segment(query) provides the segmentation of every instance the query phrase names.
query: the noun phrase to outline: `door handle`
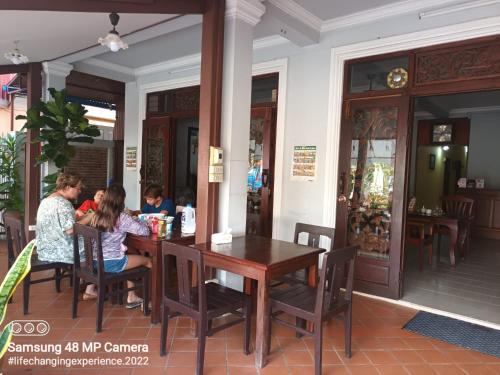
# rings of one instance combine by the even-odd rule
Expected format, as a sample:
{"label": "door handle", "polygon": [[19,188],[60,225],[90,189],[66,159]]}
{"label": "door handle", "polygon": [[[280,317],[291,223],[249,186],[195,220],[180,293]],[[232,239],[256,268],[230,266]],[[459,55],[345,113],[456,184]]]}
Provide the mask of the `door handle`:
{"label": "door handle", "polygon": [[262,176],[261,174],[262,182],[262,186],[266,188],[268,187],[269,183],[269,169],[262,169]]}
{"label": "door handle", "polygon": [[346,172],[342,172],[340,177],[339,184],[339,191],[340,193],[337,200],[339,201],[337,202],[346,202],[347,200],[347,198],[345,194],[346,182]]}

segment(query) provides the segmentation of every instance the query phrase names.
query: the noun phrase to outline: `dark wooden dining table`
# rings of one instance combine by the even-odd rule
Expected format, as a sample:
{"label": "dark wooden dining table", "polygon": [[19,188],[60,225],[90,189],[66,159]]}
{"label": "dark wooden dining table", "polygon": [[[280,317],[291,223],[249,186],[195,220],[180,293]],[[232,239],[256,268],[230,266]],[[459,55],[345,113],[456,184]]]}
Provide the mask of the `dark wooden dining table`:
{"label": "dark wooden dining table", "polygon": [[257,309],[255,355],[256,367],[261,368],[266,365],[267,345],[267,337],[269,330],[269,321],[266,313],[269,303],[269,284],[271,279],[302,269],[308,269],[308,284],[316,287],[318,272],[318,255],[326,250],[319,249],[293,243],[256,236],[234,237],[232,243],[216,245],[209,242],[194,245],[194,247],[202,251],[205,266],[216,268],[244,276],[244,287],[247,294],[252,293],[251,280],[257,280]]}
{"label": "dark wooden dining table", "polygon": [[429,226],[444,226],[448,228],[450,232],[449,251],[450,263],[453,268],[456,265],[455,252],[458,240],[458,231],[459,223],[460,219],[443,215],[426,215],[415,213],[408,213],[407,217],[413,221],[417,221]]}
{"label": "dark wooden dining table", "polygon": [[151,283],[152,289],[151,294],[151,322],[155,324],[160,322],[161,312],[162,284],[162,277],[163,259],[161,255],[162,253],[162,241],[168,241],[184,245],[191,245],[195,243],[195,234],[183,235],[180,230],[176,228],[173,232],[169,233],[166,237],[159,238],[156,234],[151,234],[148,236],[143,236],[128,234],[125,243],[127,247],[136,251],[143,255],[151,257],[152,264],[151,275]]}

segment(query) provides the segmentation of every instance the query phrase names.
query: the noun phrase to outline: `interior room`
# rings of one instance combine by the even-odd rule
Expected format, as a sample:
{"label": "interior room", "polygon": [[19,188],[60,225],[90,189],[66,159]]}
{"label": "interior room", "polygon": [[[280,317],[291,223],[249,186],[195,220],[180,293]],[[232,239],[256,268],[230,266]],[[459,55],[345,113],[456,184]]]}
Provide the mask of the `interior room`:
{"label": "interior room", "polygon": [[[406,236],[404,293],[403,300],[414,303],[499,324],[500,292],[498,288],[500,280],[498,269],[500,265],[500,224],[499,207],[500,172],[498,168],[500,129],[500,91],[489,91],[436,96],[418,97],[414,100],[411,158]],[[459,225],[455,252],[456,266],[452,267],[449,248],[451,232],[434,219],[432,225],[421,225],[420,217],[438,218],[446,215],[445,198],[456,195],[474,199],[470,227],[470,247],[467,229]]]}

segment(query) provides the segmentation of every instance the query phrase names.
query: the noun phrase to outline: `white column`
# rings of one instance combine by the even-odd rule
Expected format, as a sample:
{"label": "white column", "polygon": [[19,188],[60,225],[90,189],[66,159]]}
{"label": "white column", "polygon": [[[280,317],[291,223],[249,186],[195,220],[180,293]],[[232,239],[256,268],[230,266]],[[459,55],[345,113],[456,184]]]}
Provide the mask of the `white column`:
{"label": "white column", "polygon": [[52,62],[42,62],[43,72],[43,89],[42,93],[44,102],[50,100],[50,95],[47,88],[54,88],[58,90],[64,89],[66,86],[66,78],[70,73],[74,66],[63,62],[54,61]]}
{"label": "white column", "polygon": [[221,231],[231,227],[234,236],[245,234],[246,223],[247,181],[249,144],[251,96],[253,37],[254,28],[266,10],[259,0],[227,0],[224,37],[223,81],[222,98],[221,129],[221,142],[224,152],[224,182],[220,184],[219,203],[219,223],[218,227]]}
{"label": "white column", "polygon": [[[63,62],[54,61],[50,62],[42,62],[43,71],[42,84],[43,82],[42,96],[42,100],[46,102],[52,99],[48,90],[50,88],[54,88],[58,90],[64,89],[66,86],[66,78],[70,73],[74,66]],[[41,177],[42,179],[49,174],[54,173],[58,170],[53,163],[46,163],[41,166]]]}
{"label": "white column", "polygon": [[[219,216],[218,228],[222,231],[231,227],[233,235],[245,235],[246,227],[247,179],[248,167],[252,72],[253,34],[254,28],[266,10],[259,0],[227,0],[225,22],[224,41],[223,77],[221,124],[221,142],[224,152],[224,182],[220,184],[219,197]],[[243,278],[225,271],[217,270],[217,277],[222,284],[238,290],[243,290]]]}

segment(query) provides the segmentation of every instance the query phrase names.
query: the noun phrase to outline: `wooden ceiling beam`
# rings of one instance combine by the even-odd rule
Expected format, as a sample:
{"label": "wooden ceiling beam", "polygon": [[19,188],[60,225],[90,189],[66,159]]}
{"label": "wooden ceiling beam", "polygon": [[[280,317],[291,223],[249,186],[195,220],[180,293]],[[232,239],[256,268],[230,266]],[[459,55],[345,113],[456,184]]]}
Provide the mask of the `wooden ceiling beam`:
{"label": "wooden ceiling beam", "polygon": [[0,10],[51,11],[75,12],[132,13],[165,14],[203,14],[205,7],[205,0],[47,0],[43,1],[39,0],[0,0]]}

